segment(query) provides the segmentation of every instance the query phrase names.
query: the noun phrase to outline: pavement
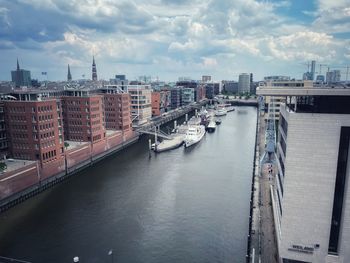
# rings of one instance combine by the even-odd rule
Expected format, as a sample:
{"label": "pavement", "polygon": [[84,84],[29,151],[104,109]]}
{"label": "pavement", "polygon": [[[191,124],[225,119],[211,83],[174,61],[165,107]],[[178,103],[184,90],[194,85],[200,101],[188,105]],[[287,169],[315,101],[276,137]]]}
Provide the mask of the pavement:
{"label": "pavement", "polygon": [[[251,258],[257,263],[278,263],[277,252],[277,243],[275,237],[275,231],[270,190],[270,186],[274,184],[274,178],[276,174],[275,172],[277,169],[273,163],[264,163],[261,168],[257,162],[255,163],[257,171],[255,174],[255,182],[254,187],[255,191],[253,201],[253,216],[252,231],[251,235],[252,239],[251,248],[251,253],[256,254]],[[258,151],[257,158],[260,162],[260,158],[263,156],[265,149],[265,124],[264,117],[259,117],[260,121],[259,125],[257,151]],[[270,169],[272,173],[268,173]]]}
{"label": "pavement", "polygon": [[6,164],[7,168],[2,172],[0,172],[0,174],[3,174],[9,172],[14,171],[21,168],[25,167],[34,163],[36,163],[36,161],[32,161],[19,159],[14,159],[10,158],[10,159],[3,160],[2,162]]}

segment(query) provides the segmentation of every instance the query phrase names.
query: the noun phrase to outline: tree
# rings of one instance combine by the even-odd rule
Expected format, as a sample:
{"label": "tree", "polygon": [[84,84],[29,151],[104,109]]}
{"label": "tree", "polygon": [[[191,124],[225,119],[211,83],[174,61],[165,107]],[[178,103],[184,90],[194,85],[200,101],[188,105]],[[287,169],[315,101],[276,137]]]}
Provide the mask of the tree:
{"label": "tree", "polygon": [[7,167],[6,163],[2,162],[0,162],[0,172],[2,172],[7,169]]}

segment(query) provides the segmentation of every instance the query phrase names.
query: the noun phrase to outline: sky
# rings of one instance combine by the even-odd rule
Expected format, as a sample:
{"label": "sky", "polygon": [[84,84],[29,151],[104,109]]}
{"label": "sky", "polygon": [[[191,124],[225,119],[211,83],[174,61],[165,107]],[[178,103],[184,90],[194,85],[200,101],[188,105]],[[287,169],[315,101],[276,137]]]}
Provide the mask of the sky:
{"label": "sky", "polygon": [[[254,80],[259,80],[268,75],[285,75],[300,79],[303,72],[307,71],[307,63],[312,60],[317,60],[316,71],[320,70],[319,64],[329,65],[321,68],[321,73],[325,72],[328,66],[332,69],[340,69],[343,73],[341,78],[345,79],[346,66],[350,64],[350,0],[259,0],[65,0],[0,0],[0,80],[10,80],[11,76],[10,71],[16,68],[17,57],[22,68],[30,70],[33,78],[41,80],[65,80],[67,76],[67,67],[69,63],[73,79],[91,78],[92,55],[95,57],[99,79],[111,79],[117,74],[125,74],[130,81],[142,75],[148,75],[166,81],[175,81],[180,77],[190,77],[194,79],[200,79],[202,75],[211,75],[214,80],[237,80],[240,73],[246,72],[254,74]],[[41,72],[47,72],[47,76],[42,75]]]}

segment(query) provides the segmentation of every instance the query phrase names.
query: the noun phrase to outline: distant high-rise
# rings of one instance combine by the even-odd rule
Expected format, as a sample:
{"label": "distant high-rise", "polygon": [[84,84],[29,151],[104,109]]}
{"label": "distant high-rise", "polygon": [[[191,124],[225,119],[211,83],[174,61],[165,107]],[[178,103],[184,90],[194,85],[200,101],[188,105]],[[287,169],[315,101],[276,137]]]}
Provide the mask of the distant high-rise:
{"label": "distant high-rise", "polygon": [[210,82],[211,80],[211,76],[207,75],[203,75],[202,78],[202,82]]}
{"label": "distant high-rise", "polygon": [[250,77],[251,77],[249,73],[243,73],[239,75],[238,87],[238,91],[239,93],[243,93],[250,92]]}
{"label": "distant high-rise", "polygon": [[92,79],[93,81],[97,81],[97,73],[95,61],[94,56],[93,56],[92,71]]}
{"label": "distant high-rise", "polygon": [[268,76],[264,77],[264,80],[267,81],[288,81],[290,80],[290,76],[284,76],[278,75],[276,76]]}
{"label": "distant high-rise", "polygon": [[311,76],[311,80],[314,80],[315,76],[315,72],[316,62],[314,59],[311,63],[311,71],[310,74],[311,72],[310,78]]}
{"label": "distant high-rise", "polygon": [[19,63],[17,58],[17,69],[13,71],[11,71],[12,81],[13,82],[15,83],[16,87],[25,86],[31,86],[31,75],[30,71],[22,69],[20,69]]}
{"label": "distant high-rise", "polygon": [[124,81],[126,80],[126,75],[115,75],[115,79],[117,80]]}
{"label": "distant high-rise", "polygon": [[68,68],[67,81],[71,81],[72,80],[72,76],[70,71],[70,67],[68,63]]}
{"label": "distant high-rise", "polygon": [[333,70],[326,73],[326,82],[329,83],[333,83],[340,82],[341,76],[341,74],[340,70]]}
{"label": "distant high-rise", "polygon": [[317,75],[316,79],[316,83],[317,82],[321,83],[325,81],[325,79],[324,75]]}
{"label": "distant high-rise", "polygon": [[303,75],[303,80],[313,80],[312,75],[312,73],[310,72],[305,72]]}

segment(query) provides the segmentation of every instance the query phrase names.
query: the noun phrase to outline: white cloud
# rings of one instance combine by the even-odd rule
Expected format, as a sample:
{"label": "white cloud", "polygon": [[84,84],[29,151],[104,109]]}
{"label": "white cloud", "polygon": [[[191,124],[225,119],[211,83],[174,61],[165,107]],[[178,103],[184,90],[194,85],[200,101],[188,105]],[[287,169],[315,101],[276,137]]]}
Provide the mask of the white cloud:
{"label": "white cloud", "polygon": [[[105,76],[114,75],[114,67],[131,72],[133,68],[140,73],[150,71],[155,75],[160,72],[166,76],[170,75],[165,70],[178,74],[185,72],[216,74],[227,79],[224,75],[239,71],[275,73],[271,71],[286,67],[290,64],[313,59],[327,63],[344,63],[350,56],[349,39],[339,39],[334,33],[350,32],[350,9],[348,0],[329,1],[325,0],[318,0],[317,9],[307,11],[315,19],[311,24],[297,22],[281,15],[280,8],[293,8],[293,1],[282,1],[278,2],[246,0],[147,0],[22,0],[6,1],[0,0],[0,24],[4,26],[0,30],[0,49],[40,49],[49,59],[39,59],[40,55],[35,63],[70,64],[83,67],[90,64],[92,54],[96,54],[100,67],[107,64]],[[23,17],[24,9],[27,17]]]}

